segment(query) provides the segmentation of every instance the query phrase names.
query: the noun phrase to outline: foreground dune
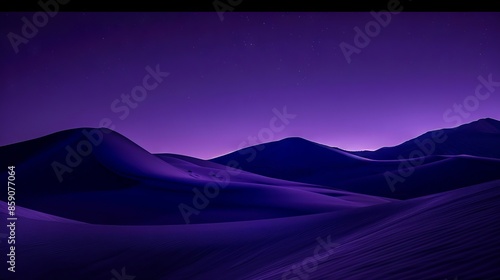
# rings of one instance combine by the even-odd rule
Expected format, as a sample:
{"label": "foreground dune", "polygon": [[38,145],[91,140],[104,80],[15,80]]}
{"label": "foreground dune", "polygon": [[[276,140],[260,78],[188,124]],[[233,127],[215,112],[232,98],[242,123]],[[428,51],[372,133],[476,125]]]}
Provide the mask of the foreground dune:
{"label": "foreground dune", "polygon": [[[18,279],[110,279],[112,269],[120,271],[122,267],[126,267],[126,273],[144,279],[292,279],[299,276],[289,270],[313,255],[319,244],[318,238],[330,246],[329,251],[320,249],[322,258],[314,271],[306,272],[303,268],[296,273],[306,274],[312,279],[441,279],[457,277],[461,279],[495,279],[500,271],[497,249],[500,243],[500,180],[489,183],[416,199],[386,203],[373,206],[321,214],[254,221],[187,225],[145,226],[117,226],[84,224],[49,218],[31,211],[18,210],[23,226],[18,229]],[[5,218],[6,214],[2,205],[1,218]]]}

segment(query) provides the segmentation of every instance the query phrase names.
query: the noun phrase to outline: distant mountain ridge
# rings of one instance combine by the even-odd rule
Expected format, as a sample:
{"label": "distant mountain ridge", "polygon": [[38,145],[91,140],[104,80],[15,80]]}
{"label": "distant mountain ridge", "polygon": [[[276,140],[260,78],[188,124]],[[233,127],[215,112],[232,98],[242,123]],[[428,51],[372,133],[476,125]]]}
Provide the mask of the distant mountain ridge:
{"label": "distant mountain ridge", "polygon": [[[76,192],[128,190],[143,186],[157,186],[176,193],[189,192],[193,186],[199,186],[214,179],[217,173],[230,163],[236,163],[244,172],[232,178],[231,185],[248,187],[253,184],[272,186],[284,185],[295,188],[312,188],[313,192],[332,196],[333,193],[324,190],[339,191],[388,198],[407,199],[450,190],[500,179],[500,122],[492,119],[482,119],[459,127],[428,132],[394,147],[389,147],[370,152],[350,152],[294,137],[246,148],[208,161],[180,155],[163,154],[153,155],[122,135],[111,130],[87,128],[67,130],[31,140],[0,147],[0,165],[16,165],[19,171],[30,176],[19,177],[20,183],[29,186],[19,190],[19,194],[26,199],[43,195],[63,195]],[[401,166],[407,163],[412,152],[421,150],[417,142],[428,143],[436,131],[447,137],[442,143],[434,143],[433,153],[423,156],[421,165],[411,166],[411,176],[402,176]],[[83,142],[99,141],[86,156],[76,155],[78,149],[85,153]],[[64,180],[58,181],[54,167],[55,161],[71,169],[61,173]],[[396,187],[388,184],[388,172],[399,177]],[[77,161],[76,167],[68,163],[68,159],[73,162]],[[41,188],[34,187],[39,183],[45,187]]]}
{"label": "distant mountain ridge", "polygon": [[[246,148],[211,160],[224,165],[231,161],[238,162],[243,170],[275,178],[327,186],[359,193],[402,199],[411,198],[481,183],[500,178],[500,122],[492,119],[483,119],[454,128],[431,131],[396,146],[383,148],[375,151],[350,152],[330,147],[299,138],[290,138]],[[415,155],[422,157],[422,163],[412,167],[415,171],[407,178],[400,176],[402,164]],[[394,192],[388,184],[387,172],[402,177],[401,182]],[[257,151],[254,159],[248,159],[249,150]]]}
{"label": "distant mountain ridge", "polygon": [[415,142],[427,139],[434,133],[442,132],[448,138],[442,143],[436,143],[436,149],[432,154],[439,155],[457,155],[464,154],[482,157],[500,158],[500,121],[489,118],[485,118],[453,128],[434,130],[423,134],[415,138],[393,147],[386,147],[373,151],[368,151],[350,152],[356,155],[373,159],[397,159],[398,156],[408,154],[412,151],[419,148]]}

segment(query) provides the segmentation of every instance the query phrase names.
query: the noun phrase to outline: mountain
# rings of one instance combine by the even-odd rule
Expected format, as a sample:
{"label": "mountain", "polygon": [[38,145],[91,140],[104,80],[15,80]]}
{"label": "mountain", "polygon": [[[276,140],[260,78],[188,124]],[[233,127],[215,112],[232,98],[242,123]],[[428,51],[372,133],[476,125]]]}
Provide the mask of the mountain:
{"label": "mountain", "polygon": [[[118,133],[105,129],[82,128],[64,131],[21,143],[0,147],[0,166],[16,165],[16,196],[20,198],[18,204],[26,208],[61,217],[94,224],[147,225],[220,222],[274,218],[327,212],[367,206],[390,201],[389,199],[328,189],[320,186],[281,180],[239,171],[233,171],[219,164],[176,155],[153,155]],[[7,173],[1,173],[0,180],[7,181]],[[5,201],[6,191],[1,197]]]}
{"label": "mountain", "polygon": [[[427,146],[430,155],[459,155],[463,154],[477,156],[477,157],[494,158],[500,159],[500,121],[489,118],[485,118],[455,128],[443,129],[428,132],[413,139],[393,147],[386,147],[373,151],[369,151],[351,152],[354,154],[363,157],[382,160],[395,159],[399,156],[408,157],[411,152],[417,150],[422,150],[422,146]],[[429,140],[433,140],[433,135],[439,135],[439,137],[445,141],[434,141],[434,148]]]}
{"label": "mountain", "polygon": [[[498,121],[482,120],[464,126],[425,134],[401,145],[372,152],[349,152],[297,138],[291,138],[244,149],[211,161],[173,154],[151,154],[122,135],[111,130],[86,128],[67,130],[24,142],[0,147],[0,166],[15,166],[16,210],[15,251],[6,240],[7,234],[0,234],[0,250],[17,256],[16,274],[1,270],[0,279],[257,279],[496,279],[500,272],[498,250],[500,244],[500,159],[494,155],[498,152]],[[448,139],[436,144],[434,151],[410,162],[403,158],[416,153],[411,148],[430,149],[429,139],[440,140],[446,134]],[[6,221],[10,216],[5,192],[1,192],[0,219]],[[386,172],[402,178],[389,186]],[[0,181],[9,181],[7,172],[1,172]]]}
{"label": "mountain", "polygon": [[210,161],[221,164],[226,164],[233,161],[237,163],[243,170],[271,177],[284,179],[293,181],[299,178],[311,176],[319,172],[324,169],[349,168],[353,168],[365,165],[369,161],[363,158],[338,149],[329,147],[300,138],[294,137],[246,148],[218,158],[213,159]]}
{"label": "mountain", "polygon": [[243,170],[265,176],[299,182],[321,185],[353,192],[399,199],[407,199],[486,182],[500,178],[500,122],[492,119],[483,119],[456,128],[431,131],[395,147],[385,148],[372,152],[349,152],[325,146],[301,138],[290,138],[246,148],[211,160],[216,163],[223,164],[238,162]]}

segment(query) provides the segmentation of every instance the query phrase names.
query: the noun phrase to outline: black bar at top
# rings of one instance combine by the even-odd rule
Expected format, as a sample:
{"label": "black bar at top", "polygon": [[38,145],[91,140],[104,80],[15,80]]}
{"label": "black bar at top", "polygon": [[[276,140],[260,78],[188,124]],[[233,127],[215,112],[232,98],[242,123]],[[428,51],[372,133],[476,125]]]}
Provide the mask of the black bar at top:
{"label": "black bar at top", "polygon": [[[282,11],[286,12],[303,11],[310,11],[315,12],[326,11],[367,11],[387,9],[389,1],[399,1],[404,8],[404,11],[439,11],[443,12],[448,11],[452,12],[457,11],[500,11],[496,1],[490,0],[463,1],[395,0],[386,0],[382,1],[376,0],[369,1],[337,0],[224,0],[201,0],[196,1],[190,0],[161,0],[117,1],[79,0],[58,0],[67,3],[61,6],[61,11],[91,11],[102,12],[106,11],[127,12],[139,11],[178,12],[188,12],[192,11],[207,12],[215,12],[214,2],[228,5],[232,8],[234,12],[255,12],[260,11],[265,12]],[[39,11],[40,7],[39,2],[59,1],[57,0],[8,0],[3,2],[0,6],[2,11]]]}

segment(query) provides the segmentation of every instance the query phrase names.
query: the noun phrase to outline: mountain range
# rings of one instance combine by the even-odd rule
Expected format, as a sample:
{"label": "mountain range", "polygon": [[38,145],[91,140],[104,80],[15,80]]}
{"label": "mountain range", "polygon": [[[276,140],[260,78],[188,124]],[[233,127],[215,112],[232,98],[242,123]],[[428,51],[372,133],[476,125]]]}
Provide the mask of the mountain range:
{"label": "mountain range", "polygon": [[[374,151],[347,151],[295,137],[249,147],[209,160],[174,154],[152,154],[117,132],[102,128],[82,128],[66,130],[31,140],[0,147],[0,166],[15,166],[18,270],[14,276],[3,269],[1,279],[112,279],[114,270],[143,279],[451,279],[495,279],[500,271],[498,252],[500,240],[500,122],[493,119],[482,119],[459,127],[431,131],[394,147],[387,147]],[[8,217],[6,192],[2,192],[0,217],[4,220]],[[323,250],[324,259],[310,261],[317,248]],[[0,242],[0,250],[8,252],[7,242]],[[7,182],[8,172],[2,172],[0,180]],[[309,269],[306,260],[315,263],[314,269]]]}

